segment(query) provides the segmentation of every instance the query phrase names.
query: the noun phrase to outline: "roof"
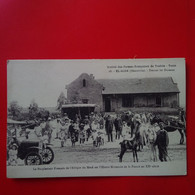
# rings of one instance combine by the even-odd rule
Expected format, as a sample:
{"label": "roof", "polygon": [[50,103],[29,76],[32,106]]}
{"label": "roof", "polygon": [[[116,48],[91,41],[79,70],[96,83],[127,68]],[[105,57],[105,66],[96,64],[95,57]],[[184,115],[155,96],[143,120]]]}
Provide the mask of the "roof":
{"label": "roof", "polygon": [[161,78],[159,77],[157,78],[143,78],[123,79],[101,79],[97,80],[98,82],[104,86],[104,91],[103,89],[102,94],[127,94],[132,93],[130,94],[147,93],[170,93],[172,92],[179,93],[179,90],[176,83],[174,83],[171,77],[165,77]]}
{"label": "roof", "polygon": [[80,107],[94,107],[97,105],[95,104],[65,104],[67,105],[62,105],[62,108],[67,108]]}

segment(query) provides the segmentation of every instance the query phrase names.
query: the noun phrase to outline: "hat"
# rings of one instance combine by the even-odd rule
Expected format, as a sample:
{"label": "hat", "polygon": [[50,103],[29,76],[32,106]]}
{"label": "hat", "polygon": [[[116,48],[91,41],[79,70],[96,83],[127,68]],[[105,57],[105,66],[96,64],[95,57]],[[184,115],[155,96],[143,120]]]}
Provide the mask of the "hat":
{"label": "hat", "polygon": [[164,123],[163,122],[159,122],[159,125],[164,125]]}
{"label": "hat", "polygon": [[14,145],[11,145],[11,148],[15,147],[17,150],[18,146],[16,144],[12,144]]}
{"label": "hat", "polygon": [[137,119],[135,120],[141,124],[141,120],[139,119]]}
{"label": "hat", "polygon": [[40,125],[40,121],[39,120],[35,120],[35,124],[38,125]]}
{"label": "hat", "polygon": [[139,119],[140,117],[140,115],[139,114],[135,114],[134,117],[135,119]]}
{"label": "hat", "polygon": [[68,120],[69,122],[69,118],[66,117],[64,120],[67,122]]}
{"label": "hat", "polygon": [[48,117],[48,120],[51,120],[51,117]]}

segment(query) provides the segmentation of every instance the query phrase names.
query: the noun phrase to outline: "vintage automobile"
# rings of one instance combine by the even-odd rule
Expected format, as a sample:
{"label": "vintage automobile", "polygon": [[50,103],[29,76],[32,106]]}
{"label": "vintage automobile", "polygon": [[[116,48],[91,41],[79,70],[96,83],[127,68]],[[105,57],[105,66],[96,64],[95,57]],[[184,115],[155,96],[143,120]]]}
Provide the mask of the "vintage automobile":
{"label": "vintage automobile", "polygon": [[[13,146],[11,145],[16,145],[17,147],[17,157],[24,161],[25,165],[34,165],[49,164],[53,161],[54,157],[54,153],[51,147],[51,144],[45,143],[47,144],[40,144],[40,142],[38,140],[34,141],[35,140],[30,140],[26,139],[21,141],[17,136],[17,131],[15,127],[19,125],[20,126],[26,125],[26,122],[16,121],[12,120],[8,120],[7,123],[8,127],[7,141],[7,151]],[[13,126],[14,124],[14,128],[9,128],[11,126]],[[9,154],[7,153],[7,158],[9,158]]]}
{"label": "vintage automobile", "polygon": [[39,148],[39,142],[37,141],[31,141],[27,140],[29,141],[23,141],[19,144],[18,151],[18,158],[24,160],[26,166],[27,165],[35,165],[48,164],[52,162],[54,158],[54,154],[53,150],[49,147],[49,145],[48,143],[46,147]]}
{"label": "vintage automobile", "polygon": [[15,138],[13,138],[13,140],[9,145],[10,148],[12,144],[13,145],[17,145],[18,149],[18,152],[17,157],[24,161],[25,165],[33,165],[50,164],[54,159],[54,153],[51,147],[50,148],[51,144],[47,144],[44,146],[43,144],[42,148],[40,148],[39,141],[36,141],[24,140],[20,142]]}

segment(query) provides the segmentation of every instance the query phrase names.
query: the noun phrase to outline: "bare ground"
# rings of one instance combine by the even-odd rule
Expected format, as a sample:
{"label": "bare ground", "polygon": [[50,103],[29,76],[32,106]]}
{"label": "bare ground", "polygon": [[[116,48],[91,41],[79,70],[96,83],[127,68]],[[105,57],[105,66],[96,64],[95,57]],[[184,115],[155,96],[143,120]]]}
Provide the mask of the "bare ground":
{"label": "bare ground", "polygon": [[[82,145],[81,145],[77,142],[75,147],[71,146],[70,140],[68,140],[65,147],[61,148],[60,145],[60,140],[55,140],[54,138],[53,142],[53,146],[52,148],[54,152],[55,156],[54,161],[50,164],[56,164],[89,163],[103,163],[107,162],[114,163],[120,162],[118,156],[120,152],[120,147],[119,142],[122,140],[116,140],[115,139],[113,143],[108,143],[106,139],[105,142],[104,146],[97,147],[93,147],[92,140]],[[170,143],[168,147],[168,153],[169,157],[168,160],[175,161],[182,161],[186,159],[186,144],[181,145],[179,144],[180,136],[179,132],[178,131],[169,133],[168,132]],[[149,150],[146,145],[145,147],[144,145],[143,151],[139,152],[138,153],[139,162],[149,162]],[[131,152],[130,150],[125,153],[123,158],[123,162],[133,162],[133,157],[132,150]],[[18,160],[18,165],[24,165],[24,161],[19,159]]]}
{"label": "bare ground", "polygon": [[[55,158],[52,164],[59,164],[64,163],[62,164],[81,163],[93,163],[110,162],[114,163],[115,162],[119,162],[118,154],[120,153],[120,148],[119,141],[116,141],[112,143],[107,143],[106,142],[104,146],[97,147],[93,147],[91,142],[84,145],[79,145],[77,142],[75,147],[70,146],[69,142],[66,147],[62,148],[58,147],[54,148],[55,154]],[[186,159],[186,144],[180,145],[179,142],[180,136],[178,132],[172,132],[174,133],[169,133],[170,145],[169,143],[168,150],[168,156],[169,156],[168,160],[175,161],[181,161]],[[138,154],[139,162],[148,162],[150,158],[149,157],[149,149],[145,145],[143,149],[140,153],[139,151]],[[133,157],[132,150],[131,152],[130,150],[125,153],[123,158],[123,162],[133,162]]]}

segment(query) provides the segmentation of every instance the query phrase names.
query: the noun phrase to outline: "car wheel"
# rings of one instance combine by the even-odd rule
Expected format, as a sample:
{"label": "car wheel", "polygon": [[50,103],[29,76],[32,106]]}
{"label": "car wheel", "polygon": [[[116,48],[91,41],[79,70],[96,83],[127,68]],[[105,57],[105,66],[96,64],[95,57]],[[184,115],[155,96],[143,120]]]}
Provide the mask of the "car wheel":
{"label": "car wheel", "polygon": [[41,153],[43,164],[49,164],[53,161],[54,157],[54,153],[52,149],[49,147],[47,147],[43,149]]}
{"label": "car wheel", "polygon": [[25,165],[41,165],[42,163],[42,157],[40,156],[41,155],[35,152],[30,152],[32,153],[27,154],[24,161],[25,161]]}

